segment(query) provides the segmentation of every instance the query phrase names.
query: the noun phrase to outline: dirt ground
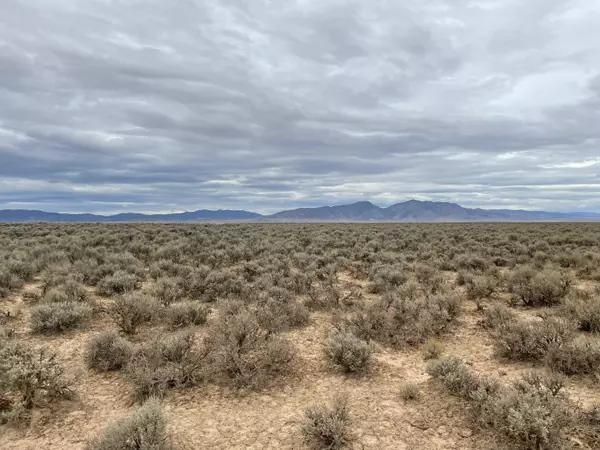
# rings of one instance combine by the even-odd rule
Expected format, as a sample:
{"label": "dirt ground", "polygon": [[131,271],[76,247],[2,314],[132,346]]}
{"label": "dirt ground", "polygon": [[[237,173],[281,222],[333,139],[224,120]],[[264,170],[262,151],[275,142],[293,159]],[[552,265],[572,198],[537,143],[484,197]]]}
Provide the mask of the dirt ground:
{"label": "dirt ground", "polygon": [[[488,431],[472,428],[463,402],[445,393],[428,378],[420,349],[409,348],[404,350],[378,349],[375,368],[371,376],[363,378],[348,377],[331,370],[324,361],[322,348],[332,317],[326,313],[313,313],[310,327],[286,333],[297,347],[299,355],[293,375],[263,392],[242,393],[211,385],[170,392],[165,401],[171,431],[180,447],[186,449],[287,449],[306,448],[299,426],[305,407],[328,401],[339,393],[348,393],[353,420],[354,449],[470,450],[508,447]],[[85,344],[93,334],[109,326],[108,318],[102,316],[86,330],[52,337],[32,335],[27,326],[27,308],[19,294],[2,303],[4,311],[11,311],[16,318],[10,323],[21,339],[51,346],[76,379],[74,400],[61,402],[50,409],[35,409],[31,424],[23,429],[0,427],[0,448],[7,450],[44,449],[83,449],[88,441],[109,423],[127,415],[133,408],[128,382],[118,373],[95,373],[85,368],[83,355]],[[465,312],[458,327],[442,339],[446,347],[445,354],[461,357],[476,371],[505,380],[512,379],[533,366],[527,364],[503,362],[494,357],[491,337],[477,324],[481,317],[473,302],[465,302]],[[592,380],[574,377],[569,380],[569,392],[573,399],[583,404],[592,403],[600,398],[600,388]],[[419,385],[422,395],[420,401],[408,402],[400,398],[400,387],[408,381]],[[340,279],[341,286],[360,285],[367,298],[364,282],[357,281],[344,274]],[[158,328],[142,330],[137,340],[164,330]],[[24,290],[36,290],[38,285],[27,285]]]}

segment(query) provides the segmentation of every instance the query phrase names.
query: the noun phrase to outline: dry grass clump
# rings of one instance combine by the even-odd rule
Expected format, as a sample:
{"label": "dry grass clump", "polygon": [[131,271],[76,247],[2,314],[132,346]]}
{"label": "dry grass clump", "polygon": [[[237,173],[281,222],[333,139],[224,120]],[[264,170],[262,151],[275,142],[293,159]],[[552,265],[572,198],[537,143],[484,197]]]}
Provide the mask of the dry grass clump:
{"label": "dry grass clump", "polygon": [[364,374],[372,368],[373,362],[373,345],[363,340],[358,338],[351,333],[341,330],[336,330],[330,334],[325,347],[325,354],[329,362],[335,366],[341,368],[342,371],[349,374]]}
{"label": "dry grass clump", "polygon": [[451,358],[443,360],[432,361],[427,367],[427,372],[451,392],[469,401],[473,409],[474,420],[482,426],[489,427],[511,439],[521,447],[533,450],[552,450],[565,447],[566,443],[564,432],[573,425],[575,409],[569,403],[566,395],[562,393],[563,382],[557,377],[544,377],[538,374],[529,374],[509,385],[502,385],[473,373],[461,360]]}
{"label": "dry grass clump", "polygon": [[130,342],[123,338],[113,329],[108,331],[104,331],[94,336],[87,344],[85,357],[88,368],[103,371],[110,371],[119,370],[125,366],[130,358],[133,351],[133,346]]}
{"label": "dry grass clump", "polygon": [[143,324],[150,322],[155,316],[159,308],[157,301],[152,297],[136,292],[132,292],[116,298],[107,310],[115,323],[124,333],[132,335],[136,333],[138,328]]}
{"label": "dry grass clump", "polygon": [[295,358],[295,349],[289,341],[268,331],[261,327],[255,314],[243,307],[239,307],[235,310],[228,312],[221,310],[219,319],[214,325],[205,342],[212,378],[218,382],[226,381],[239,388],[260,389],[264,387],[275,377],[288,373]]}
{"label": "dry grass clump", "polygon": [[87,450],[171,450],[175,449],[167,432],[167,418],[161,404],[155,399],[149,399],[130,416],[122,420],[109,425],[95,438],[85,446]]}
{"label": "dry grass clump", "polygon": [[347,396],[343,395],[335,398],[330,406],[324,405],[313,406],[305,410],[305,416],[301,428],[308,444],[321,449],[339,449],[351,443],[352,439],[351,433],[349,429],[352,423]]}
{"label": "dry grass clump", "polygon": [[30,325],[33,332],[40,333],[58,333],[80,327],[90,319],[93,313],[93,308],[87,304],[68,301],[69,302],[43,303],[39,304],[32,307],[30,317]]}
{"label": "dry grass clump", "polygon": [[418,401],[421,397],[421,391],[418,385],[412,382],[409,382],[400,387],[400,397],[405,401]]}
{"label": "dry grass clump", "polygon": [[445,351],[445,347],[443,343],[435,339],[430,338],[424,343],[422,351],[424,360],[436,359],[440,357]]}

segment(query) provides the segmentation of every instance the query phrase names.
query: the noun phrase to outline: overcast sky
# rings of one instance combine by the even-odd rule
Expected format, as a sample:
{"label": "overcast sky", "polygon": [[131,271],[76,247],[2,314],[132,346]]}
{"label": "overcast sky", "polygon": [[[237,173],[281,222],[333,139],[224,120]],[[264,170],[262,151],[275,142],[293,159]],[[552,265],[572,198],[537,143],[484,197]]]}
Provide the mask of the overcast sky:
{"label": "overcast sky", "polygon": [[435,0],[407,2],[384,0],[0,0],[0,208],[90,212],[155,211],[231,208],[268,212],[289,208],[369,200],[384,206],[412,198],[456,202],[466,206],[600,212],[600,0]]}

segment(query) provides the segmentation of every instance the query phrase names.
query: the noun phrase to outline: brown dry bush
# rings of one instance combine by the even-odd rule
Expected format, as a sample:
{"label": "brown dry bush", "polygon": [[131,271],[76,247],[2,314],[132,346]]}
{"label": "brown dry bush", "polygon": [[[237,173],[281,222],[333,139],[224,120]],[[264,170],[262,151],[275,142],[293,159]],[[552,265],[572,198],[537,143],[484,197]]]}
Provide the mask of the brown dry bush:
{"label": "brown dry bush", "polygon": [[489,427],[513,440],[520,447],[533,450],[552,450],[565,447],[567,443],[564,432],[573,425],[574,413],[575,409],[569,404],[567,396],[561,393],[563,382],[555,377],[546,378],[538,374],[527,374],[521,379],[509,385],[501,385],[484,377],[475,374],[459,359],[451,358],[430,362],[427,367],[427,372],[451,392],[469,401],[472,406],[474,420],[482,426]]}
{"label": "brown dry bush", "polygon": [[421,391],[418,385],[412,382],[409,382],[400,387],[400,397],[405,401],[418,401],[421,397]]}
{"label": "brown dry bush", "polygon": [[370,306],[358,307],[355,312],[345,319],[342,327],[362,339],[368,341],[377,341],[387,345],[398,346],[423,344],[428,338],[439,336],[455,323],[461,312],[461,301],[459,296],[455,294],[442,294],[418,299],[405,296],[403,291],[399,291],[386,294],[381,301]]}
{"label": "brown dry bush", "polygon": [[295,298],[289,291],[279,288],[274,287],[267,290],[265,294],[260,296],[257,303],[256,315],[259,325],[268,331],[275,332],[283,331],[308,325],[310,318],[310,313],[307,307]]}
{"label": "brown dry bush", "polygon": [[343,395],[335,398],[330,406],[324,405],[313,406],[305,410],[305,416],[301,428],[304,434],[308,444],[320,449],[340,449],[351,443],[353,439],[350,429],[352,421],[347,397]]}
{"label": "brown dry bush", "polygon": [[208,363],[214,379],[219,382],[226,381],[239,388],[260,389],[264,387],[275,377],[288,373],[295,356],[295,351],[291,343],[281,337],[274,335],[260,326],[256,317],[252,312],[245,308],[241,308],[230,314],[220,314],[205,342],[208,355]]}
{"label": "brown dry bush", "polygon": [[196,301],[181,301],[170,305],[165,311],[166,321],[171,328],[175,329],[195,325],[200,325],[205,324],[210,313],[210,307]]}
{"label": "brown dry bush", "polygon": [[325,348],[325,354],[329,362],[335,366],[341,368],[343,372],[350,374],[365,374],[372,368],[373,362],[373,355],[374,349],[373,345],[359,338],[348,332],[340,330],[332,332],[327,341]]}
{"label": "brown dry bush", "polygon": [[517,296],[525,306],[531,307],[546,306],[554,306],[560,304],[565,298],[569,292],[571,281],[566,275],[555,271],[549,270],[538,271],[530,267],[525,267],[515,270],[509,279],[508,287],[510,292]]}
{"label": "brown dry bush", "polygon": [[568,298],[563,306],[562,311],[564,316],[574,321],[577,325],[579,330],[594,333],[600,333],[600,297],[592,296],[587,298],[575,297]]}
{"label": "brown dry bush", "polygon": [[142,401],[154,397],[159,398],[165,395],[167,389],[192,386],[200,382],[203,378],[204,360],[207,354],[202,350],[195,347],[195,340],[194,333],[190,331],[183,331],[167,336],[158,337],[135,348],[125,367],[125,375],[132,382],[135,400]]}
{"label": "brown dry bush", "polygon": [[582,337],[559,347],[560,346],[552,346],[546,356],[545,363],[551,369],[567,375],[600,375],[600,343]]}
{"label": "brown dry bush", "polygon": [[171,450],[175,448],[170,439],[167,430],[167,419],[163,407],[156,399],[150,399],[135,411],[131,416],[109,425],[95,438],[85,446],[87,450]]}
{"label": "brown dry bush", "polygon": [[53,303],[58,302],[83,302],[87,300],[88,294],[84,285],[72,279],[67,279],[64,283],[50,288],[46,290],[41,300],[45,302]]}
{"label": "brown dry bush", "polygon": [[130,358],[133,351],[133,347],[131,343],[122,337],[113,329],[108,331],[104,331],[94,336],[87,344],[85,357],[88,368],[103,371],[109,371],[118,370],[125,366]]}
{"label": "brown dry bush", "polygon": [[465,282],[465,289],[468,299],[475,301],[489,299],[496,292],[498,283],[496,279],[486,275],[477,275]]}
{"label": "brown dry bush", "polygon": [[444,278],[437,268],[426,265],[420,264],[415,267],[415,275],[418,282],[426,295],[433,295],[441,292],[444,288]]}
{"label": "brown dry bush", "polygon": [[502,304],[494,304],[484,311],[484,317],[481,321],[481,325],[485,328],[493,330],[504,327],[518,320],[517,315],[512,309]]}
{"label": "brown dry bush", "polygon": [[423,357],[425,360],[436,359],[440,357],[445,351],[445,347],[443,343],[437,340],[433,339],[428,339],[423,346],[422,353],[423,351]]}
{"label": "brown dry bush", "polygon": [[108,312],[117,326],[126,334],[135,334],[137,330],[142,324],[150,322],[155,316],[159,308],[158,302],[153,298],[140,293],[134,292],[117,297],[109,307]]}
{"label": "brown dry bush", "polygon": [[139,284],[138,277],[135,275],[122,270],[118,270],[112,274],[106,276],[98,282],[98,293],[108,296],[127,293],[135,290],[139,288]]}
{"label": "brown dry bush", "polygon": [[151,288],[149,294],[158,300],[162,305],[166,307],[183,299],[184,295],[184,291],[182,287],[182,279],[163,277],[159,277],[154,283]]}
{"label": "brown dry bush", "polygon": [[574,337],[574,329],[571,323],[551,317],[537,322],[519,321],[512,321],[496,329],[494,334],[496,349],[501,356],[514,360],[529,361],[542,361],[551,350],[559,351],[572,341]]}
{"label": "brown dry bush", "polygon": [[55,303],[42,303],[32,307],[30,317],[30,325],[33,332],[40,333],[58,333],[80,327],[90,319],[93,313],[93,308],[86,304],[71,302],[59,302]]}
{"label": "brown dry bush", "polygon": [[35,405],[39,406],[56,398],[69,398],[72,393],[71,387],[72,381],[66,376],[64,367],[57,361],[56,354],[43,347],[34,347],[26,343],[15,340],[11,340],[0,344],[0,390],[10,397],[14,398],[16,404],[21,404],[25,409],[30,409]]}

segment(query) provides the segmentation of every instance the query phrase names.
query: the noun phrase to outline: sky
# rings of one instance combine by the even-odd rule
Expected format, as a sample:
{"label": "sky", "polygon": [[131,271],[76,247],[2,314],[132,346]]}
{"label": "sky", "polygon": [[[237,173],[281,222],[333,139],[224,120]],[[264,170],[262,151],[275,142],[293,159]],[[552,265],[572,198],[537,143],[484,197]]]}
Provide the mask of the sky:
{"label": "sky", "polygon": [[40,209],[48,211],[113,213],[125,211],[160,212],[202,209],[244,209],[265,213],[302,206],[333,205],[365,200],[384,206],[410,199],[450,201],[469,207],[600,212],[600,0],[435,0],[406,2],[383,0],[6,0],[0,2],[0,209]]}

